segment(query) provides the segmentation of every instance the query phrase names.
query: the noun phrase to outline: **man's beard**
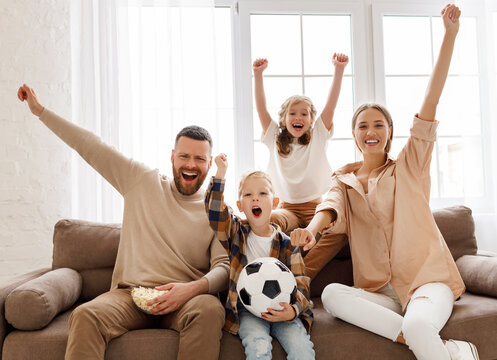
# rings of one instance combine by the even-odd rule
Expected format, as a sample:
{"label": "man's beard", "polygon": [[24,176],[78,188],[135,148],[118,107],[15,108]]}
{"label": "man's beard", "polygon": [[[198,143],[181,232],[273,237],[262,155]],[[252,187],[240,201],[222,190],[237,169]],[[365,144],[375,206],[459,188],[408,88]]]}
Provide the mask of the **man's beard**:
{"label": "man's beard", "polygon": [[[205,179],[207,175],[207,172],[203,173],[197,169],[193,169],[181,168],[177,171],[173,162],[173,176],[176,187],[179,192],[184,195],[191,195],[197,192],[203,184]],[[193,172],[197,172],[196,182],[190,184],[186,189],[181,180],[182,178],[182,171]]]}

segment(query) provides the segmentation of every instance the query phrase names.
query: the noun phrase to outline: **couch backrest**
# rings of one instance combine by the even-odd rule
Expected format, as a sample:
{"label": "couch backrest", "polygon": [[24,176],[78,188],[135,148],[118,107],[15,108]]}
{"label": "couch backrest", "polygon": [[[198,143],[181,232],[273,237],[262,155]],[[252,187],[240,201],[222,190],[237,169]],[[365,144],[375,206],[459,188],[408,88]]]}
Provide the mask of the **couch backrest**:
{"label": "couch backrest", "polygon": [[[53,268],[69,267],[80,272],[83,278],[83,286],[80,300],[87,301],[108,290],[111,284],[112,271],[116,260],[121,228],[121,224],[107,224],[76,220],[63,219],[55,225],[54,233]],[[434,218],[455,259],[463,255],[474,255],[477,251],[477,247],[474,232],[474,223],[471,210],[463,206],[455,206],[433,211]],[[323,269],[311,283],[311,296],[319,296],[326,285],[333,282],[337,282],[352,285],[352,267],[349,248],[346,247],[332,260]]]}
{"label": "couch backrest", "polygon": [[110,289],[112,273],[117,255],[121,229],[121,224],[107,224],[76,220],[65,219],[60,221],[55,225],[53,243],[54,243],[52,268],[68,267],[76,270],[81,273],[83,280],[83,285],[80,300],[85,301],[89,300]]}

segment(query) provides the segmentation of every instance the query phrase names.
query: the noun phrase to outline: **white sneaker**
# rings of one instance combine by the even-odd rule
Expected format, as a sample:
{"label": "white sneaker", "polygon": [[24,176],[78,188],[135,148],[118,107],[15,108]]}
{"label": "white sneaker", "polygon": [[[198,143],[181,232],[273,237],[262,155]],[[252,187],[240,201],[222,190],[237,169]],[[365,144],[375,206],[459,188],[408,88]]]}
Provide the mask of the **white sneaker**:
{"label": "white sneaker", "polygon": [[446,343],[447,348],[451,356],[451,360],[479,360],[478,352],[475,345],[469,342],[465,341],[452,340],[448,340]]}

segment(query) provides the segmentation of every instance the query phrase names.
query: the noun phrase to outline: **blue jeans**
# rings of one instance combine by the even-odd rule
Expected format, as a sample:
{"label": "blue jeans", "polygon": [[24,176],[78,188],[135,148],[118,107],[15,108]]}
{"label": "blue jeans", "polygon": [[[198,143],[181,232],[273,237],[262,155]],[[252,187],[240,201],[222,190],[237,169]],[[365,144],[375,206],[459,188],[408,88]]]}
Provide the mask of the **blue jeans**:
{"label": "blue jeans", "polygon": [[244,347],[247,360],[260,359],[271,359],[272,355],[272,337],[275,337],[280,343],[288,355],[286,359],[293,360],[300,360],[315,359],[315,353],[313,349],[313,344],[301,320],[297,318],[291,322],[270,322],[255,316],[244,309],[239,309],[239,318],[240,322],[239,335],[242,341]]}

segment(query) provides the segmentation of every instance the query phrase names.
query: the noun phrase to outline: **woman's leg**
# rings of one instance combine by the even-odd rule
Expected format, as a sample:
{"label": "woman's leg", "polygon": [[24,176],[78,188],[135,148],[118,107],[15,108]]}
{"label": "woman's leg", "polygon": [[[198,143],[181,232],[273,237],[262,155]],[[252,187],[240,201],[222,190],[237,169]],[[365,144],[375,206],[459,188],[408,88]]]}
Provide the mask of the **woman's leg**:
{"label": "woman's leg", "polygon": [[447,360],[451,358],[449,352],[438,334],[446,323],[452,312],[454,301],[452,292],[446,284],[440,283],[428,283],[418,288],[413,294],[405,312],[404,319],[402,326],[402,332],[406,343],[413,352],[418,360],[429,359],[434,359]]}
{"label": "woman's leg", "polygon": [[315,353],[313,349],[313,344],[301,320],[298,318],[290,322],[281,322],[271,323],[271,335],[278,340],[286,352],[288,360],[311,360],[315,359]]}
{"label": "woman's leg", "polygon": [[263,319],[257,317],[245,310],[241,310],[239,313],[240,327],[238,333],[242,341],[244,347],[247,360],[259,359],[266,360],[271,359],[272,355],[272,339],[270,335],[270,323]]}
{"label": "woman's leg", "polygon": [[393,296],[391,297],[381,293],[374,293],[340,284],[334,283],[329,285],[323,290],[322,297],[323,306],[332,315],[352,324],[392,340],[396,341],[401,331],[403,321],[403,317],[399,314],[402,310],[399,301]]}

